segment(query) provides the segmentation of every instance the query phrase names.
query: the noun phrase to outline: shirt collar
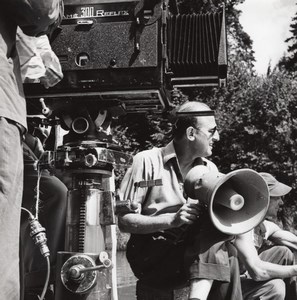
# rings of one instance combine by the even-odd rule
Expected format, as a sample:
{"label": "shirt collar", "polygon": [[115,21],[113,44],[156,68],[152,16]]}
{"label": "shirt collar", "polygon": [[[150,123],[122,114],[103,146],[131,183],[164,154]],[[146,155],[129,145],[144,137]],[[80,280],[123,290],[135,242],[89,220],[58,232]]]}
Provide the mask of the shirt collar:
{"label": "shirt collar", "polygon": [[170,160],[174,158],[175,158],[176,161],[177,159],[177,157],[174,146],[173,141],[170,142],[170,143],[166,145],[163,149],[163,160],[165,165],[169,160]]}
{"label": "shirt collar", "polygon": [[[170,142],[170,143],[166,145],[163,149],[163,161],[165,165],[169,160],[174,159],[177,161],[177,156],[175,150],[173,141]],[[197,165],[207,165],[207,161],[203,158],[198,157],[198,158],[195,159],[194,166]]]}

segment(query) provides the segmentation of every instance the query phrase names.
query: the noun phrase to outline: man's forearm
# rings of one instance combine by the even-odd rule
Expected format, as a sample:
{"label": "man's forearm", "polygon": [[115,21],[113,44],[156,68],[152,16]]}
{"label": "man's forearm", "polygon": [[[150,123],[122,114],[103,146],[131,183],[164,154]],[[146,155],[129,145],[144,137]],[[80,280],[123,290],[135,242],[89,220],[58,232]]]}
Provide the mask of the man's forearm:
{"label": "man's forearm", "polygon": [[261,261],[258,265],[253,268],[247,268],[249,269],[249,273],[252,278],[257,281],[263,281],[275,278],[288,278],[297,275],[297,265],[293,265],[285,266],[263,261]]}
{"label": "man's forearm", "polygon": [[123,216],[119,216],[118,220],[118,224],[121,231],[126,232],[137,234],[147,234],[156,232],[172,228],[174,228],[174,219],[175,213],[169,213],[156,216],[148,216],[137,214],[127,214]]}
{"label": "man's forearm", "polygon": [[271,235],[270,239],[277,244],[282,245],[284,245],[292,249],[297,250],[297,236],[290,232],[285,230],[280,230],[275,232]]}
{"label": "man's forearm", "polygon": [[290,242],[290,241],[283,240],[279,242],[277,242],[277,244],[286,246],[292,250],[295,251],[297,251],[297,244],[295,243]]}

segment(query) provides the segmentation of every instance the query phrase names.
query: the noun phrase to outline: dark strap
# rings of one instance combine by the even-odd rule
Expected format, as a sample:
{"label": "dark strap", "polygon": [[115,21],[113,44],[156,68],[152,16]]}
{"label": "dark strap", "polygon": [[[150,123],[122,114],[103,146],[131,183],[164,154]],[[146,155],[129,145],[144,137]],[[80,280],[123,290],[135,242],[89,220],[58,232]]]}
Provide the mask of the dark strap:
{"label": "dark strap", "polygon": [[160,186],[164,185],[162,183],[162,179],[155,179],[157,180],[152,180],[142,181],[136,182],[134,183],[135,187],[145,188],[146,187]]}

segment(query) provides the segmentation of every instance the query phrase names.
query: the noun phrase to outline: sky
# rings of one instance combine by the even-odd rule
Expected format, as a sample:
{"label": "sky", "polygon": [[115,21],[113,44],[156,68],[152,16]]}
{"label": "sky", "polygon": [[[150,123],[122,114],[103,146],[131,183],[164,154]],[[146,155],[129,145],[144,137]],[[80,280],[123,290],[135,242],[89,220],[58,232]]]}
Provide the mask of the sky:
{"label": "sky", "polygon": [[286,51],[288,44],[284,42],[287,38],[291,36],[289,25],[292,23],[292,19],[295,15],[297,11],[297,0],[246,0],[243,4],[238,5],[237,8],[242,11],[240,18],[240,22],[242,25],[245,32],[248,33],[253,41],[253,49],[255,52],[256,63],[255,61],[255,70],[260,74],[265,74],[270,61],[273,68]]}

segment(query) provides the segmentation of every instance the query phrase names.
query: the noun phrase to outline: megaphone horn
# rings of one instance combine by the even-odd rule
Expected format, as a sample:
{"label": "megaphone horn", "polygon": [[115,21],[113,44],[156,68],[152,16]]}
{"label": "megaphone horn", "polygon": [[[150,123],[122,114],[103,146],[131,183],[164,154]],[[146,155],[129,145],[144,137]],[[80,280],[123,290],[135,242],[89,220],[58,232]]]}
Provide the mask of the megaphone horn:
{"label": "megaphone horn", "polygon": [[259,224],[265,218],[269,203],[269,192],[268,187],[264,179],[256,171],[249,169],[242,169],[233,171],[227,174],[209,171],[206,166],[198,165],[190,170],[185,179],[184,186],[185,192],[190,198],[199,200],[203,202],[207,205],[211,219],[217,229],[227,234],[234,235],[241,234],[249,231]]}

